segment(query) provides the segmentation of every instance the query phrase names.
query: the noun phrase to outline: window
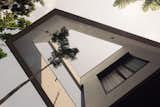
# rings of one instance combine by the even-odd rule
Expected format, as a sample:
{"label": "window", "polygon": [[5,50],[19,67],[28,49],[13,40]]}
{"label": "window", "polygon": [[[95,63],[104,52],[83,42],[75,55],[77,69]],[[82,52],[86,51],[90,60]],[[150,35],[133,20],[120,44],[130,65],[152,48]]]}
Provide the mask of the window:
{"label": "window", "polygon": [[126,55],[121,58],[116,62],[99,74],[98,73],[98,78],[99,78],[102,85],[106,93],[107,93],[114,89],[115,88],[131,76],[138,71],[144,67],[144,66],[149,62],[144,60],[131,55],[132,54],[127,53]]}

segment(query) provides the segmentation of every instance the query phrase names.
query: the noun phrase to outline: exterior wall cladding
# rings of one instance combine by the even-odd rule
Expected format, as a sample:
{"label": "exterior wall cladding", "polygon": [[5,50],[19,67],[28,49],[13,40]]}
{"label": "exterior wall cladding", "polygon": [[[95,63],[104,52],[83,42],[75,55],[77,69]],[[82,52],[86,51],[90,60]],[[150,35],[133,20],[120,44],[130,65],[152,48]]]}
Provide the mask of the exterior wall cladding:
{"label": "exterior wall cladding", "polygon": [[[25,71],[28,76],[30,76],[47,64],[47,61],[45,60],[45,56],[41,56],[41,52],[36,48],[35,44],[41,42],[46,42],[51,38],[45,35],[42,31],[47,31],[46,30],[54,32],[55,31],[63,26],[65,26],[70,29],[74,29],[75,30],[91,36],[105,40],[122,46],[122,48],[117,51],[109,57],[88,72],[84,75],[80,77],[76,75],[75,71],[70,68],[72,75],[71,77],[78,81],[79,85],[81,85],[81,104],[77,104],[74,100],[64,88],[63,83],[56,79],[57,75],[52,67],[48,68],[36,77],[32,82],[35,87],[48,107],[77,107],[81,106],[90,107],[108,107],[112,105],[137,86],[149,77],[154,73],[160,68],[160,44],[156,42],[148,40],[132,34],[102,24],[86,19],[74,15],[54,8],[54,10],[39,20],[23,31],[18,34],[12,39],[7,41],[8,45]],[[139,62],[136,60],[130,62],[129,64],[134,65],[134,61],[138,63],[143,65],[132,75],[128,77],[121,83],[113,88],[111,91],[107,92],[106,93],[104,85],[102,82],[102,78],[112,73],[111,71],[114,71],[114,69],[125,63],[125,56],[132,56],[139,59],[141,61]],[[67,61],[64,63],[68,63]]]}

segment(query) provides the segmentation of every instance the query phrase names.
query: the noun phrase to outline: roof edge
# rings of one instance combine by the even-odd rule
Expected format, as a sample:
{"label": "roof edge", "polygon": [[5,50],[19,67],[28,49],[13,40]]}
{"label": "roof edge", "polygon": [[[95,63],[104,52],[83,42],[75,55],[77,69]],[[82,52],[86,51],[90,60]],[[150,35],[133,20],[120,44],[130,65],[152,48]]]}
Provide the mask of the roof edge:
{"label": "roof edge", "polygon": [[14,37],[6,41],[7,43],[12,42],[13,42],[22,36],[23,36],[27,33],[31,31],[31,30],[35,28],[39,25],[44,22],[52,16],[57,15],[61,15],[66,17],[77,21],[83,23],[102,29],[106,31],[108,31],[118,35],[132,39],[146,44],[150,45],[154,47],[160,48],[160,43],[146,38],[139,36],[135,34],[130,33],[126,31],[115,28],[108,25],[103,24],[92,20],[81,17],[68,12],[66,12],[62,10],[56,8],[54,9],[50,12],[39,19],[31,24],[31,25],[26,28],[13,36]]}

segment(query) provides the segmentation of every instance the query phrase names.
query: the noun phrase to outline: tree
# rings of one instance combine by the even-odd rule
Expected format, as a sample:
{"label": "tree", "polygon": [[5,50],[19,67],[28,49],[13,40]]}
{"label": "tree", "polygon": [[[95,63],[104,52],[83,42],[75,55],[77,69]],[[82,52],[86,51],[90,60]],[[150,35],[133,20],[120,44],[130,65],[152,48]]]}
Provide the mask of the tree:
{"label": "tree", "polygon": [[[25,16],[29,16],[30,13],[35,10],[35,5],[36,1],[38,4],[38,2],[42,4],[43,4],[43,0],[0,0],[0,39],[4,40],[5,41],[12,37],[12,35],[13,35],[18,32],[22,30],[31,24],[31,22],[30,21],[25,19]],[[0,50],[0,55],[1,55],[0,59],[6,56],[6,53],[0,48],[1,52]]]}
{"label": "tree", "polygon": [[[160,8],[160,0],[144,0],[144,2],[142,8],[144,12],[145,10],[145,12],[149,10],[156,11],[154,10],[159,10]],[[115,7],[123,8],[130,4],[131,3],[138,1],[139,0],[116,0],[113,5]]]}
{"label": "tree", "polygon": [[[58,31],[55,33],[53,33],[51,41],[54,43],[56,43],[58,45],[58,49],[54,48],[53,53],[52,51],[52,55],[49,59],[49,62],[51,62],[39,71],[35,73],[35,74],[31,76],[25,81],[20,84],[11,91],[4,97],[0,100],[0,105],[2,104],[10,97],[15,93],[21,88],[25,85],[30,81],[32,80],[40,73],[44,70],[51,65],[55,66],[53,67],[58,67],[61,63],[64,64],[63,59],[63,58],[72,59],[72,60],[76,58],[76,56],[79,51],[77,48],[70,48],[69,43],[69,41],[67,37],[69,36],[68,28],[67,30],[66,27],[62,27],[60,31]],[[46,33],[50,35],[51,34],[47,31]],[[67,67],[66,69],[68,69]]]}

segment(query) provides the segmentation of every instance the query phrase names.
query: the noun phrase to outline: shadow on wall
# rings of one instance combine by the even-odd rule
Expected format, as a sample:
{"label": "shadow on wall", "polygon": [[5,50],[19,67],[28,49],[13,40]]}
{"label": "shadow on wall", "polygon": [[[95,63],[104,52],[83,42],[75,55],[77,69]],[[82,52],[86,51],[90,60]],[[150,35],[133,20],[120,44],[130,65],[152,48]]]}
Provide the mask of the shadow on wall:
{"label": "shadow on wall", "polygon": [[127,96],[122,97],[122,99],[121,99],[111,106],[112,107],[159,107],[160,105],[159,99],[160,97],[160,91],[159,93],[160,87],[160,69],[157,71],[150,77],[136,88],[134,89],[130,92],[129,92]]}
{"label": "shadow on wall", "polygon": [[[34,43],[34,42],[26,38],[22,38],[22,39],[17,40],[14,44],[16,48],[19,53],[20,57],[25,61],[23,63],[29,67],[30,71],[32,71],[33,75],[35,74],[42,69],[42,65],[41,58],[42,57],[40,53],[37,49],[37,48]],[[41,73],[39,73],[36,77],[36,78],[40,84],[42,82],[41,79]]]}

